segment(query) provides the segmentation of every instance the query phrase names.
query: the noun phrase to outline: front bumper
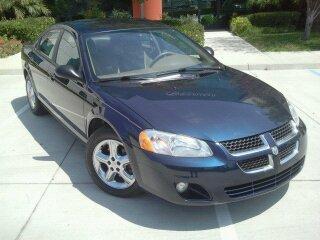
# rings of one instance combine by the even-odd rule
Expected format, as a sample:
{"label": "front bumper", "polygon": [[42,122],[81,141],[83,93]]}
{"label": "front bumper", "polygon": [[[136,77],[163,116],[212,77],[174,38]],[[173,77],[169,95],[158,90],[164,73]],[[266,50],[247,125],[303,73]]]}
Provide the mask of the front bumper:
{"label": "front bumper", "polygon": [[[139,185],[146,190],[170,202],[182,205],[191,205],[195,206],[204,205],[211,205],[236,201],[251,198],[274,190],[288,183],[294,176],[300,172],[303,166],[307,147],[307,138],[305,125],[301,122],[297,135],[284,144],[298,143],[298,152],[289,160],[281,164],[274,155],[273,164],[273,168],[266,171],[250,174],[244,172],[238,167],[237,162],[234,158],[230,158],[225,152],[213,145],[214,151],[214,157],[206,158],[179,158],[155,154],[147,152],[137,147],[133,147],[129,148],[135,174]],[[205,191],[207,197],[201,199],[180,195],[175,188],[175,184],[179,182],[184,182],[189,183],[189,186],[196,186],[198,191],[198,185]],[[272,155],[270,148],[267,153]],[[203,193],[201,189],[200,193]]]}

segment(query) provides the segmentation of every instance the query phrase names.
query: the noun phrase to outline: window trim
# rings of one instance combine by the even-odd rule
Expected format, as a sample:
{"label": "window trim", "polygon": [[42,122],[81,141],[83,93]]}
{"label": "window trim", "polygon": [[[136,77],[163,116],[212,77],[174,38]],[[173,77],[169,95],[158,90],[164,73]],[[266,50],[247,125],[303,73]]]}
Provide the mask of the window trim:
{"label": "window trim", "polygon": [[90,32],[83,35],[82,36],[84,40],[83,44],[85,49],[84,53],[86,56],[88,60],[88,64],[89,70],[91,76],[92,82],[99,82],[101,79],[95,73],[94,67],[93,66],[88,48],[87,42],[89,37],[98,35],[103,34],[114,33],[123,32],[127,32],[139,30],[146,31],[159,30],[163,30],[167,29],[172,30],[177,32],[192,43],[196,47],[205,55],[209,58],[210,58],[219,66],[225,66],[207,51],[205,50],[203,46],[202,46],[190,37],[184,33],[172,27],[164,26],[162,27],[152,27],[138,28],[120,29],[122,28],[111,30],[105,30],[97,32]]}
{"label": "window trim", "polygon": [[[54,59],[55,59],[56,52],[58,43],[60,43],[61,36],[62,32],[63,32],[61,28],[53,28],[49,29],[43,33],[36,43],[35,48],[39,54],[43,57],[48,61],[56,66]],[[47,34],[52,31],[58,31],[59,33],[57,40],[54,46],[53,52],[52,59],[50,58],[39,49],[41,40],[43,39],[43,37],[47,35]]]}
{"label": "window trim", "polygon": [[80,51],[77,35],[72,31],[70,31],[66,29],[62,29],[62,32],[59,38],[59,41],[55,52],[53,58],[54,62],[56,66],[60,66],[57,62],[57,55],[60,44],[64,33],[67,32],[73,37],[76,44],[79,58],[80,62],[78,71],[82,72],[82,63]]}

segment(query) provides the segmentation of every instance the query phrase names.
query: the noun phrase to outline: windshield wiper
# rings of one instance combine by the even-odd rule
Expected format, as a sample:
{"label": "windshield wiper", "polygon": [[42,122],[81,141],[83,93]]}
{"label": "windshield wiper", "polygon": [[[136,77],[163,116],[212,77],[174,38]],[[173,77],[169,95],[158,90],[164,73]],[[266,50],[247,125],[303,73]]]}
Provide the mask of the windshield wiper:
{"label": "windshield wiper", "polygon": [[220,66],[210,67],[187,67],[174,70],[160,72],[155,74],[155,77],[159,77],[173,74],[184,73],[193,72],[202,73],[217,72],[215,71],[225,70],[225,68],[226,67],[218,65]]}
{"label": "windshield wiper", "polygon": [[220,66],[210,67],[188,67],[180,69],[179,68],[179,72],[210,72],[214,71],[225,70],[225,67],[218,65]]}
{"label": "windshield wiper", "polygon": [[192,74],[194,73],[199,74],[204,74],[218,71],[226,69],[224,67],[219,65],[220,66],[210,67],[190,67],[182,68],[174,70],[160,72],[158,73],[154,73],[139,75],[135,75],[129,76],[127,75],[119,77],[100,79],[99,82],[120,81],[128,81],[135,80],[139,81],[144,80],[151,80],[159,78],[177,74],[183,74],[187,73]]}
{"label": "windshield wiper", "polygon": [[140,76],[122,76],[120,77],[110,78],[100,79],[99,82],[103,82],[118,81],[123,81],[140,80],[147,80],[151,78],[152,78],[154,77]]}

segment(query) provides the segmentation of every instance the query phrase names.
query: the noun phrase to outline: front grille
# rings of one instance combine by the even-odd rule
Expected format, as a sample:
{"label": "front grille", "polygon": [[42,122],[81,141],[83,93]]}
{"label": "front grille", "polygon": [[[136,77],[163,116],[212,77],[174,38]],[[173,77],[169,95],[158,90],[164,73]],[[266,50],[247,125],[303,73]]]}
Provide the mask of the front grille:
{"label": "front grille", "polygon": [[231,198],[245,197],[249,196],[253,196],[257,194],[262,191],[265,191],[269,189],[274,188],[289,180],[295,176],[301,169],[303,165],[304,159],[303,159],[298,162],[289,168],[283,171],[278,174],[272,176],[261,180],[255,181],[245,184],[229,187],[228,187],[224,189],[226,193]]}
{"label": "front grille", "polygon": [[275,129],[270,132],[271,134],[271,135],[275,141],[279,141],[285,138],[291,134],[292,134],[293,130],[292,126],[290,122],[287,122],[287,123],[283,125],[278,128]]}
{"label": "front grille", "polygon": [[265,167],[269,165],[269,159],[267,155],[263,156],[262,156],[245,160],[244,161],[240,161],[238,162],[238,166],[244,171],[250,171],[256,169]]}
{"label": "front grille", "polygon": [[258,134],[254,136],[252,136],[244,138],[233,140],[221,142],[222,145],[231,153],[239,152],[242,151],[246,151],[258,148],[262,146],[263,146],[263,142]]}
{"label": "front grille", "polygon": [[296,143],[294,143],[279,150],[279,155],[278,153],[277,158],[281,160],[292,154],[296,147]]}

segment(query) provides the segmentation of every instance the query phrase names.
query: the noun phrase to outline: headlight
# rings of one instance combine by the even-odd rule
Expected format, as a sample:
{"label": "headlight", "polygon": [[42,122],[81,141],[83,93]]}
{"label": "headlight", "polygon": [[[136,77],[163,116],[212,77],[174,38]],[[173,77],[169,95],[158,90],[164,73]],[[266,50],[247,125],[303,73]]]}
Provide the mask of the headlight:
{"label": "headlight", "polygon": [[208,157],[213,155],[213,154],[209,146],[203,141],[190,137],[163,132],[149,129],[142,131],[139,135],[139,139],[140,147],[145,150],[156,153],[161,154],[179,157]]}
{"label": "headlight", "polygon": [[300,120],[298,115],[296,111],[294,106],[288,101],[288,106],[292,117],[297,127],[298,125],[299,127],[299,124]]}

